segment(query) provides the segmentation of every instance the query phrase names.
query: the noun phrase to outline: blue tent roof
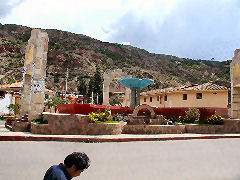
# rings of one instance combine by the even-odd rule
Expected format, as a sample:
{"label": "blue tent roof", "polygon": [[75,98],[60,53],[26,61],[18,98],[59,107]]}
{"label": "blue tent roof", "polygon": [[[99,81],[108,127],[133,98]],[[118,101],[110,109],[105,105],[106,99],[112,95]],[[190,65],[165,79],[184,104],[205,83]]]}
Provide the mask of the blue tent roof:
{"label": "blue tent roof", "polygon": [[153,83],[154,81],[151,79],[146,79],[130,78],[126,78],[122,79],[119,79],[118,82],[119,82],[125,86],[129,88],[143,88]]}

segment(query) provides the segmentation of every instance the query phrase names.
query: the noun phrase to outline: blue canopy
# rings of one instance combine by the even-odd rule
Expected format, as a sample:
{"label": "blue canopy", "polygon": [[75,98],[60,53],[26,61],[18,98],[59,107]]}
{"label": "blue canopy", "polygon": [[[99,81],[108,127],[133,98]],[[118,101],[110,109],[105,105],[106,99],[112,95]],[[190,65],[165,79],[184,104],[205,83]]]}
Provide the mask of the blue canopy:
{"label": "blue canopy", "polygon": [[154,81],[151,79],[146,79],[130,78],[126,78],[122,79],[119,79],[118,82],[119,82],[125,86],[129,88],[143,88],[153,83]]}

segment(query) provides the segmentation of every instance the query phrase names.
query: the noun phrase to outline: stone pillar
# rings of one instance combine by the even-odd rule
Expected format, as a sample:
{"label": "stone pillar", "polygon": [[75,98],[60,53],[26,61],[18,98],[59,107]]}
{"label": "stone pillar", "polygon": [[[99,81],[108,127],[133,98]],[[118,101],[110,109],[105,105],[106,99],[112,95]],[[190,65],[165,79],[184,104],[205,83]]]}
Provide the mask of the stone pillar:
{"label": "stone pillar", "polygon": [[135,108],[136,104],[136,89],[135,88],[131,88],[131,100],[130,104],[131,102],[130,107],[131,107]]}
{"label": "stone pillar", "polygon": [[140,104],[140,88],[137,88],[136,91],[136,106],[139,106]]}
{"label": "stone pillar", "polygon": [[239,119],[240,117],[240,49],[236,49],[234,53],[234,56],[231,63],[230,67],[231,85],[231,117],[235,119]]}
{"label": "stone pillar", "polygon": [[21,116],[28,114],[29,121],[39,118],[43,111],[45,94],[44,96],[45,83],[46,69],[47,60],[48,42],[48,37],[47,33],[39,29],[35,29],[31,31],[31,36],[28,43],[26,50],[24,67],[23,78],[23,84],[21,104]]}
{"label": "stone pillar", "polygon": [[21,105],[20,117],[21,116],[22,116],[26,114],[28,114],[30,105],[30,100],[31,84],[31,75],[27,74],[25,76],[24,74],[25,81],[24,86],[22,90]]}
{"label": "stone pillar", "polygon": [[103,86],[103,105],[109,105],[109,89],[110,81],[109,83],[108,79],[104,79]]}
{"label": "stone pillar", "polygon": [[231,94],[232,96],[232,100],[231,113],[231,117],[235,119],[239,119],[240,117],[240,87],[233,87],[232,90]]}
{"label": "stone pillar", "polygon": [[124,102],[125,106],[126,106],[130,107],[131,97],[131,89],[130,88],[126,88],[125,95],[125,100],[124,98],[125,104]]}

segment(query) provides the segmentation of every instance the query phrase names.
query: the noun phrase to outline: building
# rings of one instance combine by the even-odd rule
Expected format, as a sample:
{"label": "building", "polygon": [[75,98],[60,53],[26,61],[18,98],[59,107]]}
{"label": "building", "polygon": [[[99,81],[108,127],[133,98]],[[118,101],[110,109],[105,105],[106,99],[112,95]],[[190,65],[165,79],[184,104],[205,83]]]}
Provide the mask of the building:
{"label": "building", "polygon": [[[17,83],[2,85],[0,85],[0,115],[10,114],[11,113],[7,107],[11,104],[20,104],[21,106],[21,96],[20,91],[22,87],[22,82],[17,82]],[[54,93],[54,92],[45,88],[45,98],[47,99],[55,94]]]}
{"label": "building", "polygon": [[141,93],[140,102],[140,104],[146,104],[151,106],[160,107],[206,107],[223,108],[227,108],[228,102],[228,88],[226,87],[217,85],[210,82],[201,85],[185,86],[173,88],[170,88],[160,89],[144,92]]}

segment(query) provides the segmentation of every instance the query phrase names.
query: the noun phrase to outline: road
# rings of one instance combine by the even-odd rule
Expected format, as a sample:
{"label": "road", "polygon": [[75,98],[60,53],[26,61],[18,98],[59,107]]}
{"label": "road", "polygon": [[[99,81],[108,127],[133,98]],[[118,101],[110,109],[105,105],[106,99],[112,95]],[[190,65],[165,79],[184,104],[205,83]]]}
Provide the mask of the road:
{"label": "road", "polygon": [[0,180],[42,180],[45,172],[52,164],[57,164],[63,161],[65,156],[70,153],[76,151],[86,152],[89,156],[91,160],[91,166],[76,179],[87,180],[194,180],[234,180],[240,179],[240,139],[213,139],[211,140],[195,140],[173,141],[147,142],[106,143],[84,143],[62,142],[0,142]]}

